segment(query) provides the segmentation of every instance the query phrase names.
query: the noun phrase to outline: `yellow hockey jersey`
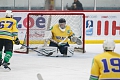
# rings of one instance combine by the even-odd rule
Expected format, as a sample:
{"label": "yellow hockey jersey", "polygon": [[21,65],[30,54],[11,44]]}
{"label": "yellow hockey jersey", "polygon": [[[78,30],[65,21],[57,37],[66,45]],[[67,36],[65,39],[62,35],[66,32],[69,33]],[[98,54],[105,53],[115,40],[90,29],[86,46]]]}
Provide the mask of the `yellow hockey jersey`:
{"label": "yellow hockey jersey", "polygon": [[115,52],[108,51],[103,53],[102,53],[94,57],[92,66],[91,71],[91,73],[90,80],[120,80],[120,54],[115,53]]}
{"label": "yellow hockey jersey", "polygon": [[17,22],[15,19],[11,18],[0,18],[0,38],[5,39],[14,40],[13,36],[14,38],[14,36],[18,36]]}
{"label": "yellow hockey jersey", "polygon": [[[66,25],[65,31],[61,31],[59,28],[59,24],[54,25],[51,29],[52,35],[52,39],[58,42],[60,42],[66,38],[67,37],[73,35],[73,33],[70,27],[71,26]],[[66,39],[63,43],[69,42],[68,41],[68,39]]]}

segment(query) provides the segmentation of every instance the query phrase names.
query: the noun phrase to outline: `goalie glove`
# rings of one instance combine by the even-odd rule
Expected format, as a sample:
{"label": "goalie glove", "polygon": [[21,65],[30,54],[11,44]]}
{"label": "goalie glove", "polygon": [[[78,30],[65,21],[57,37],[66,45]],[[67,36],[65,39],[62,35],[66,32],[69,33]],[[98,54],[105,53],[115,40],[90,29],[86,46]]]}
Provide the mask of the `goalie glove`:
{"label": "goalie glove", "polygon": [[19,39],[17,37],[15,41],[14,39],[14,43],[17,45],[21,44],[20,43]]}
{"label": "goalie glove", "polygon": [[50,31],[45,31],[45,34],[43,39],[46,40],[48,40],[52,38],[52,32]]}
{"label": "goalie glove", "polygon": [[77,37],[73,36],[71,36],[70,39],[71,41],[77,43],[75,44],[81,45],[82,43],[81,39]]}

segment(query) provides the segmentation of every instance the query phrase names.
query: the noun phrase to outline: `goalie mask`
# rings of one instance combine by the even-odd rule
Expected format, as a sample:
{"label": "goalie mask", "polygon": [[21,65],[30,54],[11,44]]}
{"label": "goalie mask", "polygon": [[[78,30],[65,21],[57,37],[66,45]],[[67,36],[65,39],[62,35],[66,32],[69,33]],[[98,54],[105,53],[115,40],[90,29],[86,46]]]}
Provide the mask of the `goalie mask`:
{"label": "goalie mask", "polygon": [[104,51],[105,50],[114,50],[115,48],[115,44],[114,40],[113,40],[107,39],[109,40],[105,40],[103,44]]}
{"label": "goalie mask", "polygon": [[5,17],[6,17],[9,18],[7,17],[12,18],[13,16],[13,14],[11,10],[6,10]]}
{"label": "goalie mask", "polygon": [[64,18],[60,18],[62,19],[59,19],[59,28],[61,31],[65,31],[66,24],[66,20]]}

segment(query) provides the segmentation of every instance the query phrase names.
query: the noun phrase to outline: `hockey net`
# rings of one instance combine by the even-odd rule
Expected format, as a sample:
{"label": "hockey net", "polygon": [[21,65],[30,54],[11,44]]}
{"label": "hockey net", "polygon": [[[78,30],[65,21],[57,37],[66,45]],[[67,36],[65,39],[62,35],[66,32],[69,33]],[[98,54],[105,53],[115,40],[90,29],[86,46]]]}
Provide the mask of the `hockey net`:
{"label": "hockey net", "polygon": [[[27,27],[28,25],[25,37],[23,44],[27,46],[29,46],[27,47],[26,47],[22,46],[21,47],[20,49],[14,50],[14,52],[21,53],[28,53],[30,52],[29,48],[27,48],[29,47],[31,48],[35,49],[39,48],[39,47],[44,45],[44,41],[43,39],[45,31],[51,28],[53,25],[58,24],[59,19],[61,18],[65,18],[66,20],[66,24],[70,26],[76,37],[80,37],[82,41],[82,44],[80,45],[74,44],[69,41],[70,46],[74,47],[75,49],[75,51],[77,51],[85,53],[85,14],[80,12],[71,12],[59,11],[61,12],[54,11],[56,12],[52,11],[42,11],[44,12],[28,13],[27,18]],[[34,22],[31,21],[31,19],[35,19],[33,20]],[[49,41],[47,44],[48,47],[49,43]],[[32,24],[32,28],[31,26]]]}

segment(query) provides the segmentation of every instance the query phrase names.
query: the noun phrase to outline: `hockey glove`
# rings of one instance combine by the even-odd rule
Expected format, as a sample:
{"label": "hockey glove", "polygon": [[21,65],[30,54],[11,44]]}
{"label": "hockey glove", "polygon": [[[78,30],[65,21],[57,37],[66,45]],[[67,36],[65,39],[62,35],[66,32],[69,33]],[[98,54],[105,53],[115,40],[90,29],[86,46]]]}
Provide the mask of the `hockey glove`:
{"label": "hockey glove", "polygon": [[15,41],[14,39],[14,43],[17,45],[21,44],[20,43],[19,39],[17,37]]}
{"label": "hockey glove", "polygon": [[70,38],[71,41],[77,43],[75,44],[81,45],[82,43],[81,39],[77,37],[73,36],[71,37]]}

